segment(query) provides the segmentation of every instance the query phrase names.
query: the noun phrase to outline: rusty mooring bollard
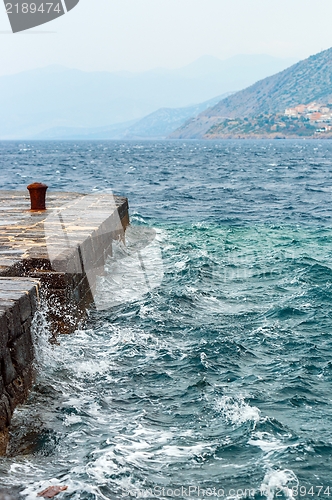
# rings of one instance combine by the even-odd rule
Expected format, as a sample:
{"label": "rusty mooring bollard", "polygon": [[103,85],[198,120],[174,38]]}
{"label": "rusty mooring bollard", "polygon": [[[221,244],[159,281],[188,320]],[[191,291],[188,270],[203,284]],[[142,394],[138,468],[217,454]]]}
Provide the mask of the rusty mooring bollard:
{"label": "rusty mooring bollard", "polygon": [[46,195],[46,191],[48,188],[48,186],[42,183],[34,183],[27,186],[28,191],[29,190],[31,205],[31,210],[36,211],[45,210],[46,208],[45,201]]}

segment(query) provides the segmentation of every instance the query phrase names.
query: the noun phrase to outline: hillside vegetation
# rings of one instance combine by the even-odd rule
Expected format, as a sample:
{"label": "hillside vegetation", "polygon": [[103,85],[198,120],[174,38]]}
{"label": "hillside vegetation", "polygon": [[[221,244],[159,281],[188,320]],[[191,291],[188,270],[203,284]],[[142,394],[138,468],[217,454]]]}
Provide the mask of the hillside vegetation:
{"label": "hillside vegetation", "polygon": [[269,116],[283,114],[287,108],[301,104],[307,104],[311,102],[324,103],[328,104],[332,102],[332,48],[331,48],[298,63],[275,75],[266,78],[243,90],[231,95],[187,122],[173,133],[169,138],[204,138],[207,132],[210,137],[218,138],[218,129],[221,136],[228,132],[223,129],[222,125],[226,120],[235,119],[245,120],[243,118],[253,119],[261,115]]}

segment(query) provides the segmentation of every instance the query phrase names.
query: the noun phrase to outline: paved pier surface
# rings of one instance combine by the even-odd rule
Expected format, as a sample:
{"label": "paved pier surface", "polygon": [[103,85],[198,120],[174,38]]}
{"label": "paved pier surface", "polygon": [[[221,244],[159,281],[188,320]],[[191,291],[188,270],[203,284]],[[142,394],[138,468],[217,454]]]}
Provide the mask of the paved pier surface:
{"label": "paved pier surface", "polygon": [[[47,196],[47,210],[36,212],[30,211],[30,200],[27,192],[13,191],[0,191],[0,276],[8,276],[20,274],[26,270],[27,266],[31,268],[39,264],[47,267],[46,262],[50,260],[50,252],[53,260],[57,244],[60,256],[61,250],[71,250],[76,245],[82,245],[88,237],[97,237],[97,233],[107,235],[118,233],[129,224],[128,207],[128,202],[126,198],[106,194],[86,195],[75,193],[54,192]],[[104,241],[100,241],[101,246]]]}
{"label": "paved pier surface", "polygon": [[123,237],[125,229],[129,223],[128,202],[126,198],[106,194],[84,195],[76,193],[50,192],[47,197],[47,210],[34,212],[30,210],[30,201],[28,192],[11,191],[0,191],[0,406],[0,454],[4,454],[7,444],[9,424],[14,408],[25,400],[33,380],[33,367],[34,349],[31,331],[31,322],[37,307],[41,305],[48,318],[55,338],[58,333],[71,333],[84,321],[87,309],[93,302],[93,295],[96,277],[102,273],[106,259],[112,252],[112,241]]}

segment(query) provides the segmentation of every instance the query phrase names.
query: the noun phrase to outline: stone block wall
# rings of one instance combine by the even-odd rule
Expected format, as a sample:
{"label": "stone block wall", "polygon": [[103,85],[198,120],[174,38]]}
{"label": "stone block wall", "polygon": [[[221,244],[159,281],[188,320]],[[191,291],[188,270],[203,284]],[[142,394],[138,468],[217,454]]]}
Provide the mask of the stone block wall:
{"label": "stone block wall", "polygon": [[4,454],[7,447],[9,426],[12,414],[16,406],[24,402],[33,383],[34,373],[33,361],[34,357],[34,346],[31,331],[32,318],[38,306],[39,298],[39,283],[36,279],[24,278],[0,278],[0,399],[0,454]]}

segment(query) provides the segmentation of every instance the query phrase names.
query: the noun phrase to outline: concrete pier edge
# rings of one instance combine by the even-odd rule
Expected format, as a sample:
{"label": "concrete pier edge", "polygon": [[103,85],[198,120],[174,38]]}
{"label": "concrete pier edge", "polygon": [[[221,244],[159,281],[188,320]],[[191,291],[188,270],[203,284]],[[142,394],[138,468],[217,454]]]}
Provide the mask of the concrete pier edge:
{"label": "concrete pier edge", "polygon": [[[85,195],[77,193],[49,193],[47,200],[47,210],[31,211],[28,193],[20,191],[0,191],[0,368],[0,455],[4,455],[7,449],[11,419],[16,406],[25,401],[34,381],[34,343],[31,330],[33,316],[40,307],[47,311],[48,320],[55,338],[61,333],[70,333],[84,324],[88,307],[93,304],[93,283],[90,272],[95,268],[102,269],[108,256],[112,255],[112,241],[124,238],[124,232],[129,223],[129,211],[127,198],[105,194]],[[58,233],[60,227],[61,238],[69,238],[69,245],[63,245]],[[54,247],[56,254],[52,259],[49,254]],[[53,237],[55,244],[49,245]],[[63,220],[66,224],[63,230]]]}

